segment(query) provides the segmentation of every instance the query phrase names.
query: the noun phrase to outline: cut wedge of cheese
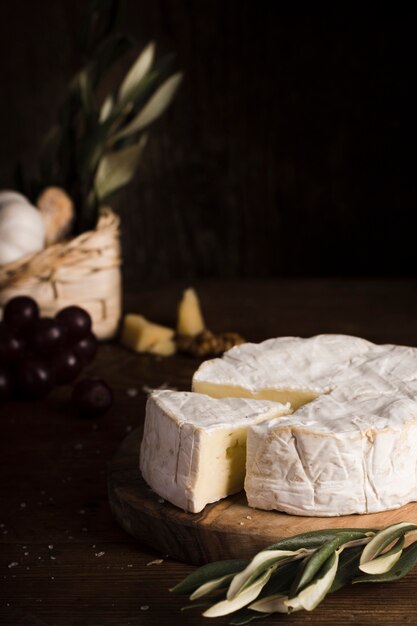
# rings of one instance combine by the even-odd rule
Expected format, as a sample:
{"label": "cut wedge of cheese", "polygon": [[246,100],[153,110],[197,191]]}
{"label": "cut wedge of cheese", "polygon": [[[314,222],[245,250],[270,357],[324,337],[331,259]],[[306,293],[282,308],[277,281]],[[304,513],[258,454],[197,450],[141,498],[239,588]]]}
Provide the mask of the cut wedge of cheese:
{"label": "cut wedge of cheese", "polygon": [[394,398],[382,394],[377,398],[365,398],[343,402],[331,395],[320,397],[297,411],[290,419],[273,420],[264,425],[253,426],[248,434],[247,469],[245,487],[249,505],[257,508],[269,510],[275,509],[292,514],[314,516],[332,516],[356,513],[370,513],[397,508],[406,503],[417,499],[416,469],[417,465],[417,402],[407,397]]}
{"label": "cut wedge of cheese", "polygon": [[233,348],[221,358],[204,362],[193,376],[194,391],[219,397],[232,395],[292,402],[296,411],[289,417],[251,426],[248,430],[247,469],[245,488],[249,505],[263,509],[275,509],[294,514],[314,516],[330,516],[375,512],[397,508],[417,498],[417,348],[389,345],[376,345],[363,339],[341,335],[322,335],[306,339],[287,337],[268,340],[260,344],[246,344]]}
{"label": "cut wedge of cheese", "polygon": [[177,331],[179,335],[182,335],[194,337],[200,333],[205,329],[205,325],[198,296],[193,288],[189,288],[184,291],[183,296],[178,308],[178,318]]}
{"label": "cut wedge of cheese", "polygon": [[127,347],[138,352],[153,352],[157,354],[174,354],[171,350],[175,347],[173,342],[174,330],[151,322],[141,315],[131,314],[127,314],[124,318],[123,326],[121,336],[121,343]]}
{"label": "cut wedge of cheese", "polygon": [[152,392],[147,401],[145,425],[140,454],[140,469],[145,480],[155,492],[165,499],[186,511],[199,512],[210,503],[242,490],[245,474],[247,428],[255,424],[290,412],[290,406],[266,401],[255,401],[250,399],[228,398],[220,400],[196,393],[160,390]]}

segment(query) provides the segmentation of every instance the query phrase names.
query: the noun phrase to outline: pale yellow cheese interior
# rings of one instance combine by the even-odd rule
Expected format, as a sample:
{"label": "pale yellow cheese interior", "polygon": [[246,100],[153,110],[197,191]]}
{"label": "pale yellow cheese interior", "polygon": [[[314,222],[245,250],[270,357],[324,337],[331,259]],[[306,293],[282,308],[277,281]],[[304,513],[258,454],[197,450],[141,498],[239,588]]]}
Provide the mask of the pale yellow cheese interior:
{"label": "pale yellow cheese interior", "polygon": [[178,322],[177,331],[179,335],[195,336],[202,332],[205,328],[205,325],[198,297],[194,289],[190,288],[184,291],[183,296],[178,308]]}
{"label": "pale yellow cheese interior", "polygon": [[217,501],[229,495],[240,492],[243,488],[246,468],[246,448],[247,428],[238,428],[232,432],[224,431],[199,432],[201,453],[199,457],[194,488],[195,499],[194,506],[195,510],[200,510],[208,503]]}
{"label": "pale yellow cheese interior", "polygon": [[176,342],[172,339],[165,339],[167,340],[162,340],[151,346],[150,346],[148,350],[150,353],[162,356],[170,356],[176,353]]}
{"label": "pale yellow cheese interior", "polygon": [[170,328],[153,323],[149,321],[143,316],[134,314],[129,314],[125,316],[121,335],[121,343],[127,347],[138,352],[152,351],[161,354],[172,349],[174,344],[173,343],[174,330]]}
{"label": "pale yellow cheese interior", "polygon": [[211,396],[215,398],[237,397],[246,398],[250,398],[260,400],[266,400],[283,403],[284,404],[288,402],[291,404],[292,410],[296,410],[301,406],[313,400],[317,397],[317,393],[310,390],[274,389],[263,389],[257,392],[252,392],[242,387],[236,386],[221,385],[207,382],[194,381],[193,386],[193,391]]}

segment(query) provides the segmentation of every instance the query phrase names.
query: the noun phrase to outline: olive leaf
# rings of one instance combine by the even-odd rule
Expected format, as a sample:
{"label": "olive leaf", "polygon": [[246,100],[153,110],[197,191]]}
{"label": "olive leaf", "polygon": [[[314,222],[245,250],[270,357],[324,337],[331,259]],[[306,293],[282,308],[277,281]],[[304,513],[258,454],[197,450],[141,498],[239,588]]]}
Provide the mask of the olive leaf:
{"label": "olive leaf", "polygon": [[331,593],[336,591],[352,581],[359,573],[359,561],[363,548],[362,546],[357,546],[348,550],[344,550],[339,557],[339,566],[335,578],[329,591]]}
{"label": "olive leaf", "polygon": [[293,551],[271,550],[261,552],[257,554],[243,571],[235,575],[231,583],[226,597],[230,600],[244,589],[255,581],[258,576],[271,566],[276,564],[280,561],[300,554],[300,552],[305,553],[303,549],[300,551]]}
{"label": "olive leaf", "polygon": [[351,532],[347,531],[339,531],[339,533],[332,539],[321,546],[306,562],[300,573],[299,579],[295,581],[291,595],[295,595],[308,584],[312,580],[323,565],[338,548],[347,542],[365,537],[366,533],[355,531]]}
{"label": "olive leaf", "polygon": [[[404,549],[404,535],[417,533],[417,525],[405,521],[377,531],[373,529],[342,529],[319,531],[299,535],[278,542],[256,554],[251,561],[226,561],[203,566],[174,589],[178,593],[192,592],[191,598],[195,599],[221,588],[220,594],[211,595],[203,605],[208,606],[203,615],[209,618],[233,614],[231,624],[246,624],[255,619],[257,614],[265,617],[277,612],[286,614],[304,609],[310,611],[317,607],[327,594],[335,591],[348,583],[377,582],[387,582],[397,580],[408,573],[417,562],[417,541]],[[361,575],[360,567],[370,572]]]}
{"label": "olive leaf", "polygon": [[310,611],[317,607],[324,598],[330,589],[334,580],[337,571],[339,555],[338,551],[334,551],[325,561],[314,579],[310,583],[295,596],[289,597],[279,594],[275,596],[268,597],[249,605],[250,609],[264,613],[278,612],[283,613],[288,613],[304,609]]}
{"label": "olive leaf", "polygon": [[324,598],[330,589],[332,585],[337,571],[339,558],[339,552],[335,551],[324,563],[321,569],[317,575],[308,586],[302,589],[297,596],[288,600],[288,604],[289,608],[295,610],[300,607],[310,611],[314,609]]}
{"label": "olive leaf", "polygon": [[133,47],[135,41],[130,37],[120,33],[113,33],[108,36],[97,48],[91,59],[86,66],[88,73],[89,73],[92,87],[96,88],[98,84],[114,63]]}
{"label": "olive leaf", "polygon": [[272,614],[273,613],[268,614],[256,612],[249,609],[241,609],[236,612],[229,623],[230,625],[235,626],[242,626],[256,619],[262,619]]}
{"label": "olive leaf", "polygon": [[370,583],[392,582],[400,579],[410,572],[413,567],[417,564],[417,543],[416,541],[403,550],[403,552],[399,560],[395,563],[395,567],[383,574],[374,574],[364,575],[357,578],[353,579],[352,584],[372,582]]}
{"label": "olive leaf", "polygon": [[213,605],[203,613],[203,616],[210,617],[217,617],[226,615],[244,607],[254,600],[259,594],[262,589],[269,579],[272,573],[272,568],[269,568],[253,583],[231,599],[225,599]]}
{"label": "olive leaf", "polygon": [[138,134],[160,116],[173,99],[183,76],[179,73],[170,76],[173,56],[167,55],[155,62],[155,45],[152,41],[137,57],[119,85],[112,85],[106,93],[98,94],[98,88],[113,64],[132,48],[134,41],[130,36],[115,31],[116,17],[118,13],[118,0],[93,0],[93,5],[87,10],[88,18],[86,23],[80,25],[84,43],[82,47],[89,57],[71,80],[58,114],[58,122],[41,147],[37,171],[30,182],[19,177],[19,187],[29,188],[33,197],[49,185],[61,185],[71,197],[76,208],[75,232],[80,232],[92,228],[96,225],[100,205],[111,197],[113,193],[131,181],[135,173],[147,138]]}
{"label": "olive leaf", "polygon": [[157,90],[143,108],[132,121],[132,122],[122,129],[113,138],[114,142],[133,133],[135,133],[149,125],[157,119],[165,110],[171,102],[182,80],[183,76],[181,72],[175,74],[165,81]]}
{"label": "olive leaf", "polygon": [[231,574],[227,574],[218,578],[213,579],[204,583],[193,592],[190,596],[190,600],[192,601],[199,598],[209,594],[216,589],[223,587],[225,583],[230,581],[234,575],[232,572]]}
{"label": "olive leaf", "polygon": [[154,61],[155,51],[155,43],[151,42],[139,55],[127,74],[120,86],[118,98],[119,102],[123,103],[130,100],[137,86],[150,70]]}
{"label": "olive leaf", "polygon": [[400,558],[403,550],[404,542],[404,536],[401,536],[390,550],[383,553],[371,560],[359,564],[359,569],[363,572],[369,574],[382,574],[388,572]]}
{"label": "olive leaf", "polygon": [[97,196],[100,202],[104,201],[106,197],[113,193],[118,189],[128,183],[133,177],[147,141],[147,135],[143,135],[138,144],[105,155],[100,160],[96,175],[94,184]]}
{"label": "olive leaf", "polygon": [[188,594],[192,593],[203,584],[211,580],[222,576],[240,571],[247,565],[248,560],[232,559],[209,563],[200,567],[189,575],[182,581],[169,590],[175,594]]}
{"label": "olive leaf", "polygon": [[99,122],[103,123],[104,122],[108,119],[112,111],[114,104],[114,99],[112,95],[108,94],[102,104],[99,115]]}
{"label": "olive leaf", "polygon": [[298,571],[299,561],[294,559],[288,562],[281,562],[278,568],[275,569],[266,585],[262,589],[258,597],[260,598],[280,593],[288,595],[292,582]]}
{"label": "olive leaf", "polygon": [[401,522],[387,527],[379,532],[368,544],[364,549],[360,561],[360,567],[377,557],[384,549],[396,539],[409,532],[417,530],[417,525],[407,522]]}
{"label": "olive leaf", "polygon": [[375,529],[342,528],[344,529],[326,529],[299,534],[279,541],[264,549],[267,550],[275,549],[288,550],[297,550],[301,548],[316,548],[338,536],[342,532],[352,533],[352,540],[359,539],[370,534],[375,534]]}

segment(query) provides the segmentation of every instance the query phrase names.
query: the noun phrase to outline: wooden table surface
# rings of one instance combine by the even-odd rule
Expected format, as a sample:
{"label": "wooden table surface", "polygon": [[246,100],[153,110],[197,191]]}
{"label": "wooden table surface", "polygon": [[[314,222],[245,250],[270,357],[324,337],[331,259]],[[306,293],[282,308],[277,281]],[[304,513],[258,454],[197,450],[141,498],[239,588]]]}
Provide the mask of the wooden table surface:
{"label": "wooden table surface", "polygon": [[[167,589],[195,569],[134,540],[120,529],[112,518],[107,501],[106,478],[107,464],[124,437],[144,419],[145,389],[162,385],[189,390],[191,377],[199,361],[182,356],[159,358],[131,353],[115,343],[101,344],[98,356],[88,372],[106,378],[115,391],[115,404],[105,416],[90,421],[77,418],[69,406],[69,388],[56,389],[46,400],[30,403],[11,403],[1,406],[0,545],[0,624],[10,626],[25,624],[37,626],[108,626],[182,624],[186,626],[211,623],[197,612],[179,612],[185,600],[171,595]],[[358,335],[374,341],[417,345],[417,280],[334,280],[297,280],[206,282],[197,284],[208,325],[215,330],[237,330],[254,342],[278,335],[310,335],[322,332],[335,332]],[[384,625],[417,623],[417,569],[396,584],[358,586],[346,588],[330,596],[312,613],[303,612],[287,617],[277,615],[276,620],[291,624],[338,624]],[[153,320],[173,324],[177,302],[184,284],[177,284],[125,297],[125,310],[143,313]],[[274,622],[269,618],[256,621],[260,625]],[[215,623],[228,624],[227,618],[220,618]]]}

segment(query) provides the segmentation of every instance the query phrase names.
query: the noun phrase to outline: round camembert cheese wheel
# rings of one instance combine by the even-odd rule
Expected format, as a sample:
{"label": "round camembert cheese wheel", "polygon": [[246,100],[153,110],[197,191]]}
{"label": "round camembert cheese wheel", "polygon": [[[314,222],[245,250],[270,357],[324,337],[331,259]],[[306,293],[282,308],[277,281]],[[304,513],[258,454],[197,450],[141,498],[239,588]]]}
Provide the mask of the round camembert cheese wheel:
{"label": "round camembert cheese wheel", "polygon": [[417,348],[375,344],[360,338],[342,335],[320,335],[310,338],[286,337],[268,340],[259,344],[245,344],[233,348],[220,358],[207,361],[200,366],[193,378],[193,391],[218,398],[239,397],[263,401],[290,402],[294,411],[292,415],[265,421],[248,426],[245,488],[249,506],[307,516],[331,516],[375,512],[397,508],[417,498]]}

